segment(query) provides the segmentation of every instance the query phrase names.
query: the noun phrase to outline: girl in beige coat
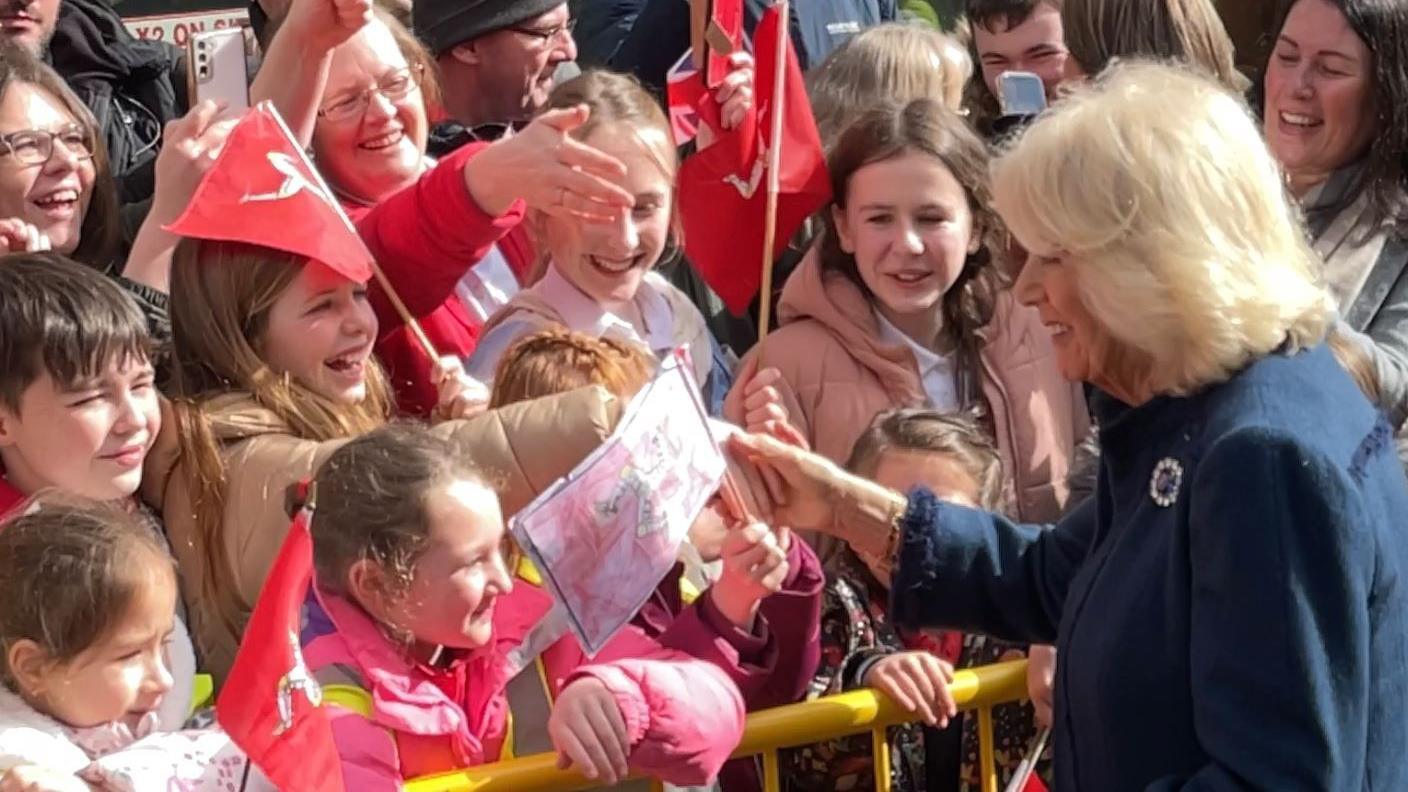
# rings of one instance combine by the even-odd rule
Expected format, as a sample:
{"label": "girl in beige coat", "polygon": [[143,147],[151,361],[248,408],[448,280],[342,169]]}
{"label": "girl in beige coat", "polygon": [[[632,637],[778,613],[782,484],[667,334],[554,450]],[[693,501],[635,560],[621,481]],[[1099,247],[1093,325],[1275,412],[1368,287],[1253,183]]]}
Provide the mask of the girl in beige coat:
{"label": "girl in beige coat", "polygon": [[[172,275],[174,362],[167,427],[149,458],[143,484],[144,497],[163,512],[204,665],[220,682],[232,663],[242,630],[288,528],[287,497],[292,486],[308,478],[345,442],[385,424],[391,412],[385,376],[370,353],[379,328],[366,299],[366,287],[320,264],[262,247],[186,239],[178,249]],[[475,462],[498,488],[506,514],[524,505],[525,481],[540,487],[568,471],[610,433],[620,408],[600,391],[578,392],[549,403],[528,404],[467,418],[483,410],[483,401],[474,399],[456,363],[440,365],[440,432],[473,449]],[[529,424],[539,425],[552,440],[553,454],[490,453]],[[591,432],[565,431],[569,427],[594,426]]]}
{"label": "girl in beige coat", "polygon": [[759,367],[775,367],[783,373],[779,388],[790,419],[818,452],[841,464],[877,412],[910,405],[975,412],[998,442],[1014,511],[1025,521],[1052,521],[1059,515],[1067,497],[1065,479],[1076,443],[1086,435],[1088,419],[1081,390],[1059,377],[1049,335],[1035,311],[1016,304],[997,265],[1000,228],[988,206],[986,149],[959,117],[932,100],[918,100],[906,106],[884,105],[859,117],[839,138],[828,160],[835,200],[822,237],[784,287],[778,313],[781,327],[750,354]]}

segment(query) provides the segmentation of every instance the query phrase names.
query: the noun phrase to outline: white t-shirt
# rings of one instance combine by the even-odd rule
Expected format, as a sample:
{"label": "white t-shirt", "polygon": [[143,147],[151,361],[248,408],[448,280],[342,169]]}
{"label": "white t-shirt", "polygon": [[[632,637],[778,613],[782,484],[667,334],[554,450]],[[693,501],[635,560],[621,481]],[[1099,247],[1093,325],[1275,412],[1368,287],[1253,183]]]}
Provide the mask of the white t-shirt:
{"label": "white t-shirt", "polygon": [[878,313],[874,314],[879,324],[881,338],[892,344],[905,346],[914,354],[929,408],[943,412],[952,412],[961,409],[962,405],[957,391],[956,376],[956,354],[940,355],[917,343]]}

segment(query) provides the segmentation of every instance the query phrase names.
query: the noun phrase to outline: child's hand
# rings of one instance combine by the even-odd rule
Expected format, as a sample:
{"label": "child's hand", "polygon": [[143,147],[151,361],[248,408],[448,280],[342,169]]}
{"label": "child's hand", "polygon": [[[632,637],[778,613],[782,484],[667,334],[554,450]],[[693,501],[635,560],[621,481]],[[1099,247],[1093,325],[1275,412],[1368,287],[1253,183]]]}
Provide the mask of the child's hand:
{"label": "child's hand", "polygon": [[910,651],[890,655],[876,662],[866,673],[863,683],[884,693],[908,711],[920,715],[928,725],[944,729],[957,710],[949,685],[953,678],[953,667],[925,651]]}
{"label": "child's hand", "polygon": [[738,370],[736,380],[738,384],[726,397],[724,413],[751,433],[763,432],[770,421],[786,422],[788,413],[776,384],[783,379],[781,373],[775,366],[758,370],[758,357],[752,357]]}
{"label": "child's hand", "polygon": [[163,130],[162,145],[155,163],[155,189],[151,213],[163,224],[174,222],[185,212],[201,181],[213,166],[237,121],[233,118],[221,119],[220,115],[225,109],[225,104],[207,100],[195,105],[182,117],[168,121]]}
{"label": "child's hand", "polygon": [[755,523],[731,530],[725,542],[722,556],[723,568],[720,578],[709,590],[713,602],[723,616],[740,628],[751,632],[759,604],[766,597],[781,590],[789,571],[786,553],[771,530],[766,525]]}
{"label": "child's hand", "polygon": [[[714,98],[720,106],[720,124],[724,130],[732,130],[738,127],[746,117],[752,105],[755,82],[754,60],[748,52],[738,51],[729,55],[730,71],[716,90]],[[703,151],[717,141],[717,132],[707,123],[701,123],[696,133],[696,151]]]}
{"label": "child's hand", "polygon": [[25,252],[39,252],[51,250],[51,242],[47,236],[33,225],[17,218],[0,219],[0,252],[16,253]]}
{"label": "child's hand", "polygon": [[1032,645],[1029,651],[1029,661],[1027,669],[1027,684],[1029,696],[1033,704],[1037,723],[1044,728],[1051,728],[1053,720],[1053,689],[1055,668],[1057,660],[1056,648],[1049,646]]}
{"label": "child's hand", "polygon": [[0,792],[91,792],[92,788],[88,784],[72,774],[65,774],[37,765],[21,765],[12,768],[0,778]]}
{"label": "child's hand", "polygon": [[725,130],[735,129],[742,122],[753,103],[753,96],[755,81],[754,63],[751,55],[743,51],[736,51],[729,56],[730,71],[716,90],[715,98],[721,107],[720,121]]}
{"label": "child's hand", "polygon": [[549,735],[558,755],[558,768],[576,767],[585,777],[612,785],[626,778],[629,774],[627,759],[630,749],[627,729],[615,698],[602,682],[589,676],[572,682],[561,693],[553,706],[548,725]]}
{"label": "child's hand", "polygon": [[483,413],[487,408],[490,394],[487,388],[481,383],[467,375],[459,359],[452,356],[444,356],[435,363],[431,376],[437,385],[438,401],[433,416],[436,421],[470,418]]}

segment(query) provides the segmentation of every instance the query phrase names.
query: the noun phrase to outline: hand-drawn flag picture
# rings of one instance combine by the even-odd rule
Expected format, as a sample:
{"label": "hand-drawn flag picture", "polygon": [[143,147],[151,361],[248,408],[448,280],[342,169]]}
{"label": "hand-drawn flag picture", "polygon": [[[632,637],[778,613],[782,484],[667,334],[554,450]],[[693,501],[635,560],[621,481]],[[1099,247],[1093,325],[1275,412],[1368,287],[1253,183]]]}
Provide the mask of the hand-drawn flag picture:
{"label": "hand-drawn flag picture", "polygon": [[567,476],[555,483],[511,520],[510,531],[538,570],[587,654],[594,655],[632,618],[674,563],[689,528],[719,487],[727,463],[710,431],[707,415],[683,351],[665,361],[658,376],[632,402],[612,436]]}

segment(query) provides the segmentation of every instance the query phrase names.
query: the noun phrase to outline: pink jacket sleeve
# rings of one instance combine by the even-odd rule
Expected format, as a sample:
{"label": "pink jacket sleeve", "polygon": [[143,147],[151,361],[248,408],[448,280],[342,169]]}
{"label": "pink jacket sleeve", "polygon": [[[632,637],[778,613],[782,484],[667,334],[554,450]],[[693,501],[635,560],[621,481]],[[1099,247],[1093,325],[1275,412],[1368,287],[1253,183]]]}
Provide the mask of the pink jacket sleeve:
{"label": "pink jacket sleeve", "polygon": [[715,665],[663,647],[645,636],[638,628],[627,626],[588,665],[574,637],[561,640],[541,656],[549,679],[557,681],[557,691],[584,675],[599,679],[616,698],[630,733],[632,748],[630,766],[670,783],[685,786],[703,785],[712,780],[739,742],[746,717],[742,697],[731,679]]}
{"label": "pink jacket sleeve", "polygon": [[[525,208],[520,200],[498,218],[485,213],[473,199],[464,182],[463,165],[490,144],[469,144],[443,159],[418,181],[379,203],[356,221],[357,229],[410,312],[418,317],[435,309],[449,299],[463,274],[488,253],[490,247],[521,222]],[[373,304],[382,323],[382,332],[401,324],[401,320],[379,289],[373,288]]]}
{"label": "pink jacket sleeve", "polygon": [[741,738],[745,715],[741,695],[725,673],[711,663],[682,656],[674,660],[633,659],[583,667],[567,679],[567,685],[583,676],[599,679],[616,698],[626,724],[631,743],[630,766],[672,784],[692,786],[710,784]]}
{"label": "pink jacket sleeve", "polygon": [[356,713],[335,706],[329,708],[333,735],[340,762],[345,789],[363,792],[400,792],[402,785],[399,762],[394,738],[385,728]]}

